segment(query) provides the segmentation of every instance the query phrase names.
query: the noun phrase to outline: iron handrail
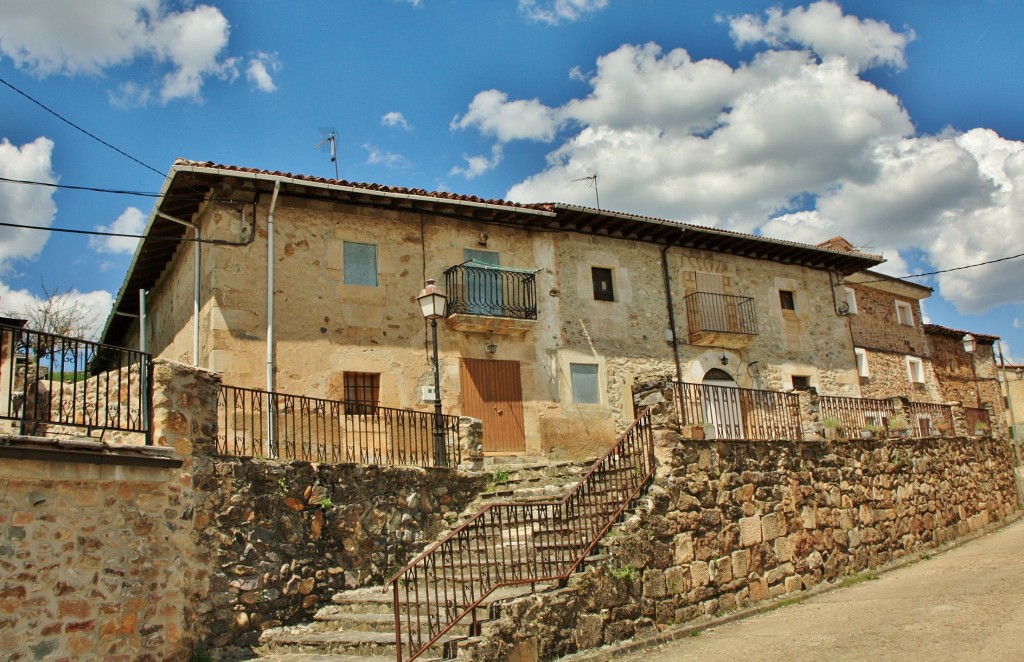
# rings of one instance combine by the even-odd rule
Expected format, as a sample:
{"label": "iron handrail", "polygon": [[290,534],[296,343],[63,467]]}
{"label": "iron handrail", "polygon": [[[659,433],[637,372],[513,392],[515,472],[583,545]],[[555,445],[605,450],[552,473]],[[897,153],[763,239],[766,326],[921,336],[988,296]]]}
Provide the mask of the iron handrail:
{"label": "iron handrail", "polygon": [[448,297],[447,310],[448,315],[459,314],[479,315],[531,320],[537,319],[536,275],[532,272],[466,264],[451,266],[444,270],[446,292]]}
{"label": "iron handrail", "polygon": [[104,431],[115,431],[145,434],[145,444],[151,444],[151,354],[137,350],[0,323],[0,419],[18,420],[21,434],[45,434],[50,426],[64,426]]}
{"label": "iron handrail", "polygon": [[[218,452],[225,455],[264,457],[273,459],[339,463],[434,466],[434,412],[393,408],[360,401],[334,400],[222,385],[218,400]],[[458,416],[442,415],[443,429],[448,466],[457,466],[461,461],[461,451],[458,441]]]}
{"label": "iron handrail", "polygon": [[397,660],[417,658],[469,615],[474,615],[482,601],[501,587],[567,580],[655,474],[653,434],[649,409],[645,410],[604,456],[598,460],[576,486],[561,500],[513,502],[489,505],[420,554],[386,582],[385,591],[392,587]]}

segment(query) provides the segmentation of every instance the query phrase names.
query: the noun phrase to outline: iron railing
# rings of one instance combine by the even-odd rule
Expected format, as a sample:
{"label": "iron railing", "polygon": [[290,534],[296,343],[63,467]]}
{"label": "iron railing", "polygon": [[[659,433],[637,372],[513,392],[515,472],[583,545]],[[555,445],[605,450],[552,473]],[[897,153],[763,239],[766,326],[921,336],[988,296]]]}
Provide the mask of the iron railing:
{"label": "iron railing", "polygon": [[872,437],[883,437],[889,435],[889,424],[895,417],[895,404],[889,400],[834,396],[820,396],[819,401],[820,418],[826,427],[835,427],[840,436],[849,438]]}
{"label": "iron railing", "polygon": [[536,279],[534,273],[517,270],[506,270],[496,267],[463,264],[450,267],[444,271],[446,292],[448,299],[448,314],[467,314],[531,320],[537,319]]}
{"label": "iron railing", "polygon": [[988,410],[983,408],[964,407],[965,421],[968,435],[988,435],[990,430],[990,422]]}
{"label": "iron railing", "polygon": [[[362,402],[338,401],[222,385],[219,395],[218,410],[219,423],[218,452],[222,454],[315,462],[397,465],[434,466],[435,413],[392,408]],[[456,466],[462,461],[458,439],[458,416],[442,415],[442,430],[447,466]]]}
{"label": "iron railing", "polygon": [[798,440],[802,438],[798,395],[789,393],[701,384],[675,382],[679,419],[681,427],[703,427],[707,438],[733,440]]}
{"label": "iron railing", "polygon": [[684,298],[687,317],[687,324],[689,333],[705,332],[710,331],[754,335],[758,334],[754,298],[703,292],[696,292]]}
{"label": "iron railing", "polygon": [[28,435],[40,435],[67,431],[56,429],[65,426],[86,431],[142,433],[146,435],[145,443],[149,445],[150,413],[151,357],[149,353],[0,323],[0,419],[15,421],[13,432]]}
{"label": "iron railing", "polygon": [[475,628],[476,608],[493,592],[502,587],[568,579],[654,475],[655,463],[650,413],[645,410],[635,423],[591,469],[567,496],[558,501],[511,502],[490,505],[429,548],[388,581],[393,597],[398,661],[415,659],[469,615]]}
{"label": "iron railing", "polygon": [[939,437],[952,436],[954,433],[952,407],[948,405],[933,403],[910,402],[907,407],[907,414],[910,420],[909,425],[913,435],[921,437]]}

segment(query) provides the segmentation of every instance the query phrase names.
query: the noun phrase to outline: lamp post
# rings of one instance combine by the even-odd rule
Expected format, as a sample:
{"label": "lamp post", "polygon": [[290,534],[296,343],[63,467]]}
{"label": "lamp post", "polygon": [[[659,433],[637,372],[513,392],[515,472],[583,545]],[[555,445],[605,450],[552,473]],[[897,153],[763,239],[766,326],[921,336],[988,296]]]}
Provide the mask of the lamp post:
{"label": "lamp post", "polygon": [[442,411],[439,371],[437,320],[445,316],[447,297],[437,290],[434,279],[428,279],[424,288],[417,297],[424,319],[430,320],[432,329],[433,355],[433,369],[435,396],[434,419],[434,465],[440,467],[447,466],[447,458]]}
{"label": "lamp post", "polygon": [[974,336],[969,333],[962,338],[963,349],[969,354],[971,358],[972,378],[974,382],[976,393],[977,408],[981,410],[982,406],[980,396],[980,392],[975,365],[975,354],[977,342]]}

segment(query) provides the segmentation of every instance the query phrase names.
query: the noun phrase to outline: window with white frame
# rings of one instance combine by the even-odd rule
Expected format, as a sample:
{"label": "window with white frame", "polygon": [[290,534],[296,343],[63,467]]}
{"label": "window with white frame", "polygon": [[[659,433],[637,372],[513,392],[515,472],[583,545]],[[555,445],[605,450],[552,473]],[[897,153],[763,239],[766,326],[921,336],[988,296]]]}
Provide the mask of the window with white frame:
{"label": "window with white frame", "polygon": [[866,350],[859,348],[854,348],[858,375],[863,378],[871,377],[868,364],[868,358]]}
{"label": "window with white frame", "polygon": [[570,380],[572,391],[573,402],[581,404],[601,404],[600,395],[598,365],[594,364],[570,363]]}
{"label": "window with white frame", "polygon": [[924,384],[924,376],[923,363],[921,359],[916,357],[908,356],[906,358],[907,372],[909,381],[914,384]]}
{"label": "window with white frame", "polygon": [[899,324],[909,326],[914,326],[914,318],[912,306],[908,303],[903,301],[895,301],[897,320]]}
{"label": "window with white frame", "polygon": [[371,244],[345,241],[343,249],[343,258],[344,280],[346,284],[378,286],[377,245]]}
{"label": "window with white frame", "polygon": [[857,314],[858,311],[855,292],[852,288],[844,287],[848,314]]}

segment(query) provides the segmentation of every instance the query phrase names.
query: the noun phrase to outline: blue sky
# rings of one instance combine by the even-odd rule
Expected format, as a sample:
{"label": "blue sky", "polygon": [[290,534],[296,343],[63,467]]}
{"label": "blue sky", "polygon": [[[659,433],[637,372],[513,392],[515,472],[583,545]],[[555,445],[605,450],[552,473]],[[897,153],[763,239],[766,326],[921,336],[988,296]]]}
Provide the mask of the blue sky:
{"label": "blue sky", "polygon": [[[243,0],[208,3],[151,0],[7,0],[0,7],[0,94],[0,178],[155,193],[175,157],[333,177],[328,156],[313,149],[322,126],[337,128],[340,178],[528,202],[553,201],[593,205],[594,190],[572,180],[598,173],[601,207],[809,242],[841,235],[891,259],[885,270],[894,275],[935,271],[1024,253],[1024,122],[1024,48],[1019,39],[1024,1],[785,3],[658,0],[380,0],[286,3]],[[17,311],[47,288],[72,288],[101,324],[130,262],[134,242],[0,227],[0,309]],[[932,322],[1002,336],[1006,349],[1024,354],[1023,258],[919,280],[937,290],[924,307]],[[140,231],[153,204],[151,198],[0,183],[0,222],[86,230]],[[161,173],[130,160],[48,113],[25,94]]]}

